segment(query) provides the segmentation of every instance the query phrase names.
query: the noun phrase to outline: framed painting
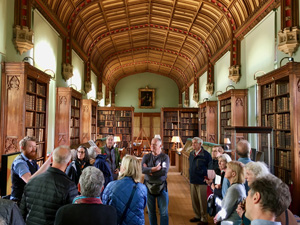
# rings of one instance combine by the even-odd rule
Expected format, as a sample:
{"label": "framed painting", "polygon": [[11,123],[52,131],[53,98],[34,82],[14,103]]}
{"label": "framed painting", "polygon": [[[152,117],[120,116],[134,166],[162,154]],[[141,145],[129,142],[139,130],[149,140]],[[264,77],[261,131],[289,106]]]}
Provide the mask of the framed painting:
{"label": "framed painting", "polygon": [[140,88],[139,91],[139,108],[149,109],[154,108],[155,108],[155,89],[151,89],[146,87],[147,88]]}
{"label": "framed painting", "polygon": [[7,155],[2,155],[2,170],[1,189],[1,194],[2,196],[11,194],[11,185],[12,187],[11,178],[11,167],[14,160],[20,153],[21,152],[15,152],[17,153],[5,154]]}

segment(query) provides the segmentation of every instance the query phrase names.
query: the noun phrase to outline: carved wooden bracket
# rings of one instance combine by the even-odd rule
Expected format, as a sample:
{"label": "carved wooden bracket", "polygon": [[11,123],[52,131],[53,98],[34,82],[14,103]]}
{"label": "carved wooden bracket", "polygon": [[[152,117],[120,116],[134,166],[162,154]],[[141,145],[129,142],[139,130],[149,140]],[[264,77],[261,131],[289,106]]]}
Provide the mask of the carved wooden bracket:
{"label": "carved wooden bracket", "polygon": [[213,113],[214,115],[215,111],[215,107],[209,107],[209,113]]}
{"label": "carved wooden bracket", "polygon": [[299,44],[299,28],[295,27],[292,27],[291,29],[288,27],[286,27],[283,31],[279,31],[278,34],[278,49],[283,52],[290,55],[291,58],[292,56],[292,54],[296,52],[298,48]]}
{"label": "carved wooden bracket", "polygon": [[178,107],[181,108],[184,106],[182,104],[178,104]]}
{"label": "carved wooden bracket", "polygon": [[105,98],[105,105],[111,104],[110,103],[110,99],[109,98]]}
{"label": "carved wooden bracket", "polygon": [[59,100],[60,106],[62,104],[66,105],[67,101],[67,100],[66,96],[60,96],[59,98],[60,102]]}
{"label": "carved wooden bracket", "polygon": [[98,90],[97,94],[97,98],[99,101],[103,99],[103,92],[99,92]]}
{"label": "carved wooden bracket", "polygon": [[195,102],[199,102],[199,93],[194,93],[193,95],[193,99]]}
{"label": "carved wooden bracket", "polygon": [[85,81],[85,92],[88,93],[92,90],[91,83],[90,81]]}
{"label": "carved wooden bracket", "polygon": [[213,134],[209,134],[209,142],[215,143],[215,135]]}
{"label": "carved wooden bracket", "polygon": [[65,80],[66,81],[72,77],[73,75],[73,66],[70,64],[63,63],[62,72],[63,77]]}
{"label": "carved wooden bracket", "polygon": [[67,134],[65,133],[59,133],[58,137],[59,135],[58,140],[58,144],[61,144],[59,145],[66,143],[66,138]]}
{"label": "carved wooden bracket", "polygon": [[241,98],[237,98],[236,101],[236,106],[243,106],[243,100]]}
{"label": "carved wooden bracket", "polygon": [[189,100],[187,99],[184,100],[184,105],[185,107],[189,107]]}
{"label": "carved wooden bracket", "polygon": [[237,83],[240,79],[241,76],[240,71],[240,67],[239,65],[235,65],[230,67],[229,68],[229,74],[228,78],[234,82]]}
{"label": "carved wooden bracket", "polygon": [[83,112],[89,112],[89,106],[88,105],[84,105],[83,108]]}
{"label": "carved wooden bracket", "polygon": [[5,151],[4,153],[6,154],[16,152],[18,151],[18,145],[17,147],[18,139],[17,137],[11,137],[7,136],[5,140]]}
{"label": "carved wooden bracket", "polygon": [[33,37],[33,31],[27,27],[25,26],[22,27],[18,25],[16,25],[13,31],[13,42],[15,46],[15,47],[20,54],[21,55],[29,50],[33,48],[34,45],[32,41]]}
{"label": "carved wooden bracket", "polygon": [[207,83],[206,86],[206,91],[209,95],[213,95],[214,91],[214,84],[212,83]]}

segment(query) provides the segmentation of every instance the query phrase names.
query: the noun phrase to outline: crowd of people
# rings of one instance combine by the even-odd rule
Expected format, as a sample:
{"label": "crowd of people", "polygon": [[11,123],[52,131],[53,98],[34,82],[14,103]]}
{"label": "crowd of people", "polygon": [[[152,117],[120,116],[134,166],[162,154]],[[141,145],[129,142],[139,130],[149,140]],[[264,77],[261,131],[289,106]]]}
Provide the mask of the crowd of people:
{"label": "crowd of people", "polygon": [[[13,224],[41,225],[46,224],[64,225],[89,224],[123,225],[135,224],[140,225],[145,223],[144,211],[146,206],[149,218],[150,225],[157,225],[156,201],[157,202],[160,216],[160,225],[169,225],[169,215],[168,211],[169,197],[167,179],[170,164],[168,155],[162,151],[162,140],[154,137],[151,142],[151,152],[143,156],[140,162],[135,156],[127,155],[121,159],[118,149],[114,145],[113,136],[109,135],[106,139],[106,145],[100,148],[96,146],[87,147],[79,146],[73,153],[68,146],[58,146],[40,168],[35,161],[36,155],[36,142],[34,138],[26,137],[19,142],[21,153],[12,163],[12,192],[9,200],[0,199],[0,225]],[[192,150],[189,157],[190,190],[193,209],[195,216],[189,220],[199,225],[208,224],[208,215],[213,218],[214,223],[223,225],[274,224],[297,224],[288,208],[291,201],[290,193],[287,185],[270,173],[266,165],[261,162],[252,162],[250,158],[251,148],[248,141],[242,140],[238,143],[236,151],[239,157],[238,161],[232,161],[220,146],[214,146],[211,154],[203,148],[203,140],[195,136],[192,140]],[[144,174],[144,180],[142,184],[142,174]]]}

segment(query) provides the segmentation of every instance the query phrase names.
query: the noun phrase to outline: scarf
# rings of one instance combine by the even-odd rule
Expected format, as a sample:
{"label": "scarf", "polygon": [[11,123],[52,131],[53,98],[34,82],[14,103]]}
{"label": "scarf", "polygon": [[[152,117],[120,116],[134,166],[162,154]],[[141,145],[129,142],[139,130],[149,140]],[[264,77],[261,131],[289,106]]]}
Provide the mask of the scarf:
{"label": "scarf", "polygon": [[88,197],[82,196],[78,196],[74,198],[73,203],[74,204],[102,204],[102,202],[100,198],[101,197]]}

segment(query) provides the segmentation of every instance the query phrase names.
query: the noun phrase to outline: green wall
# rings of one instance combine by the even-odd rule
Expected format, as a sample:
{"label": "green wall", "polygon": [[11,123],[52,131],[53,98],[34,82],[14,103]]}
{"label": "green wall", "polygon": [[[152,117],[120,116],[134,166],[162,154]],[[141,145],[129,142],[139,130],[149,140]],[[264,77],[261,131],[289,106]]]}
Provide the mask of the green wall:
{"label": "green wall", "polygon": [[[178,88],[175,82],[171,79],[164,76],[159,75],[147,72],[145,73],[137,74],[126,77],[120,80],[116,86],[115,90],[116,94],[115,101],[116,106],[125,106],[129,107],[132,106],[135,108],[135,112],[160,112],[161,107],[177,107],[179,99],[179,93]],[[155,105],[155,109],[138,109],[138,100],[139,88],[144,88],[147,86],[150,88],[155,88],[156,92]]]}

